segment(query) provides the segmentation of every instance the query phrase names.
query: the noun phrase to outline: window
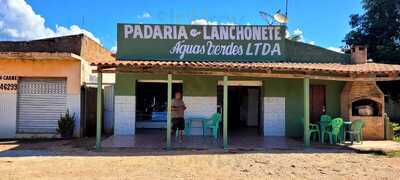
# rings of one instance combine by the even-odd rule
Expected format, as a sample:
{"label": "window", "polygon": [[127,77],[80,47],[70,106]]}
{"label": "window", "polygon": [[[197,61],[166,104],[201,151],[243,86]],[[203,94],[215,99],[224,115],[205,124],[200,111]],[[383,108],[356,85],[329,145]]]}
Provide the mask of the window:
{"label": "window", "polygon": [[[151,121],[155,122],[166,121],[167,117],[167,83],[163,82],[140,82],[140,81],[136,83],[136,121]],[[173,83],[172,94],[174,97],[175,92],[182,92],[182,83]]]}

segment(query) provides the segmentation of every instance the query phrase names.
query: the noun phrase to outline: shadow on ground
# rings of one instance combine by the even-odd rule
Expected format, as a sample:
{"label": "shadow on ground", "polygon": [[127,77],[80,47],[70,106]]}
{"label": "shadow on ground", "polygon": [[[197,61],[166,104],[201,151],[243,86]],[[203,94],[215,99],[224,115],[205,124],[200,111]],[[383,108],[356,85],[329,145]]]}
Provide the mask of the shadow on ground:
{"label": "shadow on ground", "polygon": [[81,138],[77,139],[64,140],[60,139],[42,139],[28,140],[24,139],[18,140],[0,140],[0,157],[16,157],[51,156],[172,156],[193,155],[216,154],[235,154],[258,153],[280,154],[285,153],[304,153],[308,154],[317,153],[353,153],[355,151],[345,146],[334,146],[330,145],[314,144],[310,147],[307,148],[303,147],[279,148],[265,149],[238,148],[226,149],[203,149],[181,148],[175,148],[172,150],[166,150],[162,148],[103,148],[99,151],[96,151],[95,146],[95,138]]}

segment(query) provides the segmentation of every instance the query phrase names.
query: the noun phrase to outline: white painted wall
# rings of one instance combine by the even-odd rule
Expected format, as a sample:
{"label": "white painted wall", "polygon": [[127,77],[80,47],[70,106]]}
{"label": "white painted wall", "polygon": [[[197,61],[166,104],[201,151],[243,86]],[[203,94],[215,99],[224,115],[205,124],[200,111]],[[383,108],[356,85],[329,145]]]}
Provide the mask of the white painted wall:
{"label": "white painted wall", "polygon": [[[159,122],[154,123],[148,122],[138,122],[136,125],[135,116],[135,103],[136,101],[135,96],[115,96],[115,108],[114,131],[114,135],[134,135],[136,126],[139,128],[165,128],[165,123]],[[184,96],[183,99],[187,108],[185,112],[185,118],[197,117],[206,118],[210,117],[214,113],[216,113],[217,109],[217,97],[200,97]],[[191,135],[202,135],[202,127],[201,123],[196,123],[196,122],[192,124]]]}
{"label": "white painted wall", "polygon": [[115,104],[114,131],[114,135],[134,135],[135,133],[135,112],[136,108],[135,104],[136,100],[135,96],[115,96]]}
{"label": "white painted wall", "polygon": [[[185,96],[184,95],[183,100],[187,108],[185,112],[185,116],[186,120],[189,118],[206,118],[211,117],[211,115],[217,111],[217,97],[201,97]],[[166,128],[166,122],[137,122],[136,124],[136,128]],[[192,123],[191,135],[203,135],[202,126],[201,122],[197,121],[196,121]],[[206,132],[207,135],[210,132]]]}
{"label": "white painted wall", "polygon": [[17,105],[17,97],[16,93],[1,93],[0,96],[0,138],[15,138],[16,136],[16,121],[17,111],[16,113]]}
{"label": "white painted wall", "polygon": [[[183,99],[187,108],[185,112],[185,118],[195,117],[199,117],[206,118],[213,116],[211,115],[217,112],[217,97],[204,97],[200,96],[196,97],[192,96],[184,96]],[[198,122],[192,124],[191,135],[202,135],[202,124]]]}
{"label": "white painted wall", "polygon": [[285,97],[264,97],[264,136],[285,136]]}
{"label": "white painted wall", "polygon": [[[90,66],[90,62],[86,61],[81,61],[81,80],[82,86],[85,82],[87,84],[91,84],[96,85],[97,83],[97,73],[93,73],[93,70],[97,69],[95,68],[97,67]],[[115,73],[104,73],[103,72],[102,77],[103,84],[114,84],[115,82]]]}
{"label": "white painted wall", "polygon": [[110,85],[112,86],[105,86],[104,89],[104,129],[106,133],[111,134],[113,130],[114,122],[114,86]]}
{"label": "white painted wall", "polygon": [[80,137],[82,133],[80,117],[81,105],[81,99],[80,94],[68,94],[67,97],[67,102],[66,104],[67,108],[71,114],[75,114],[75,123],[74,136],[76,137]]}

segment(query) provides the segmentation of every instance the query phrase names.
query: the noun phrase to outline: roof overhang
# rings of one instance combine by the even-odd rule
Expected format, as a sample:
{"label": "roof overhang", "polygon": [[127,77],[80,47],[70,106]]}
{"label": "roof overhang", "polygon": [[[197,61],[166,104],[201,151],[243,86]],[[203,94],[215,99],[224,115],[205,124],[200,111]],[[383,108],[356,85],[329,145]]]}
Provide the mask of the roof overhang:
{"label": "roof overhang", "polygon": [[0,52],[0,60],[67,60],[82,61],[83,59],[79,56],[75,54],[72,53],[58,52],[51,53],[47,52]]}
{"label": "roof overhang", "polygon": [[171,61],[121,61],[107,62],[103,61],[101,62],[94,62],[90,64],[93,66],[97,66],[97,71],[108,73],[124,72],[141,73],[173,74],[176,75],[194,75],[217,76],[235,76],[258,77],[289,78],[304,78],[341,81],[387,81],[400,80],[400,65],[380,64],[375,63],[359,64],[316,63],[284,63],[280,62],[260,63],[228,62],[193,62]]}

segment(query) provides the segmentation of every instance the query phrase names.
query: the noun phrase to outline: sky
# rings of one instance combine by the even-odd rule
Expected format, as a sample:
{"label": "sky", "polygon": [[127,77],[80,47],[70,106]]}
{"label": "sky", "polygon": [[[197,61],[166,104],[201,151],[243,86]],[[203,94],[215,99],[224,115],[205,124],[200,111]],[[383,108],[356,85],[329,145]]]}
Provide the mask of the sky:
{"label": "sky", "polygon": [[[196,0],[111,0],[67,0],[61,1],[57,0],[0,0],[0,40],[29,40],[49,37],[84,33],[110,50],[116,51],[117,28],[116,23],[183,24],[212,24],[265,25],[266,21],[259,16],[259,11],[264,11],[272,14],[280,9],[284,12],[285,6],[285,0]],[[349,18],[350,14],[362,13],[361,0],[289,0],[288,13],[289,20],[288,29],[290,34],[301,34],[303,42],[313,44],[334,50],[344,45],[342,41],[346,33],[350,31]]]}

